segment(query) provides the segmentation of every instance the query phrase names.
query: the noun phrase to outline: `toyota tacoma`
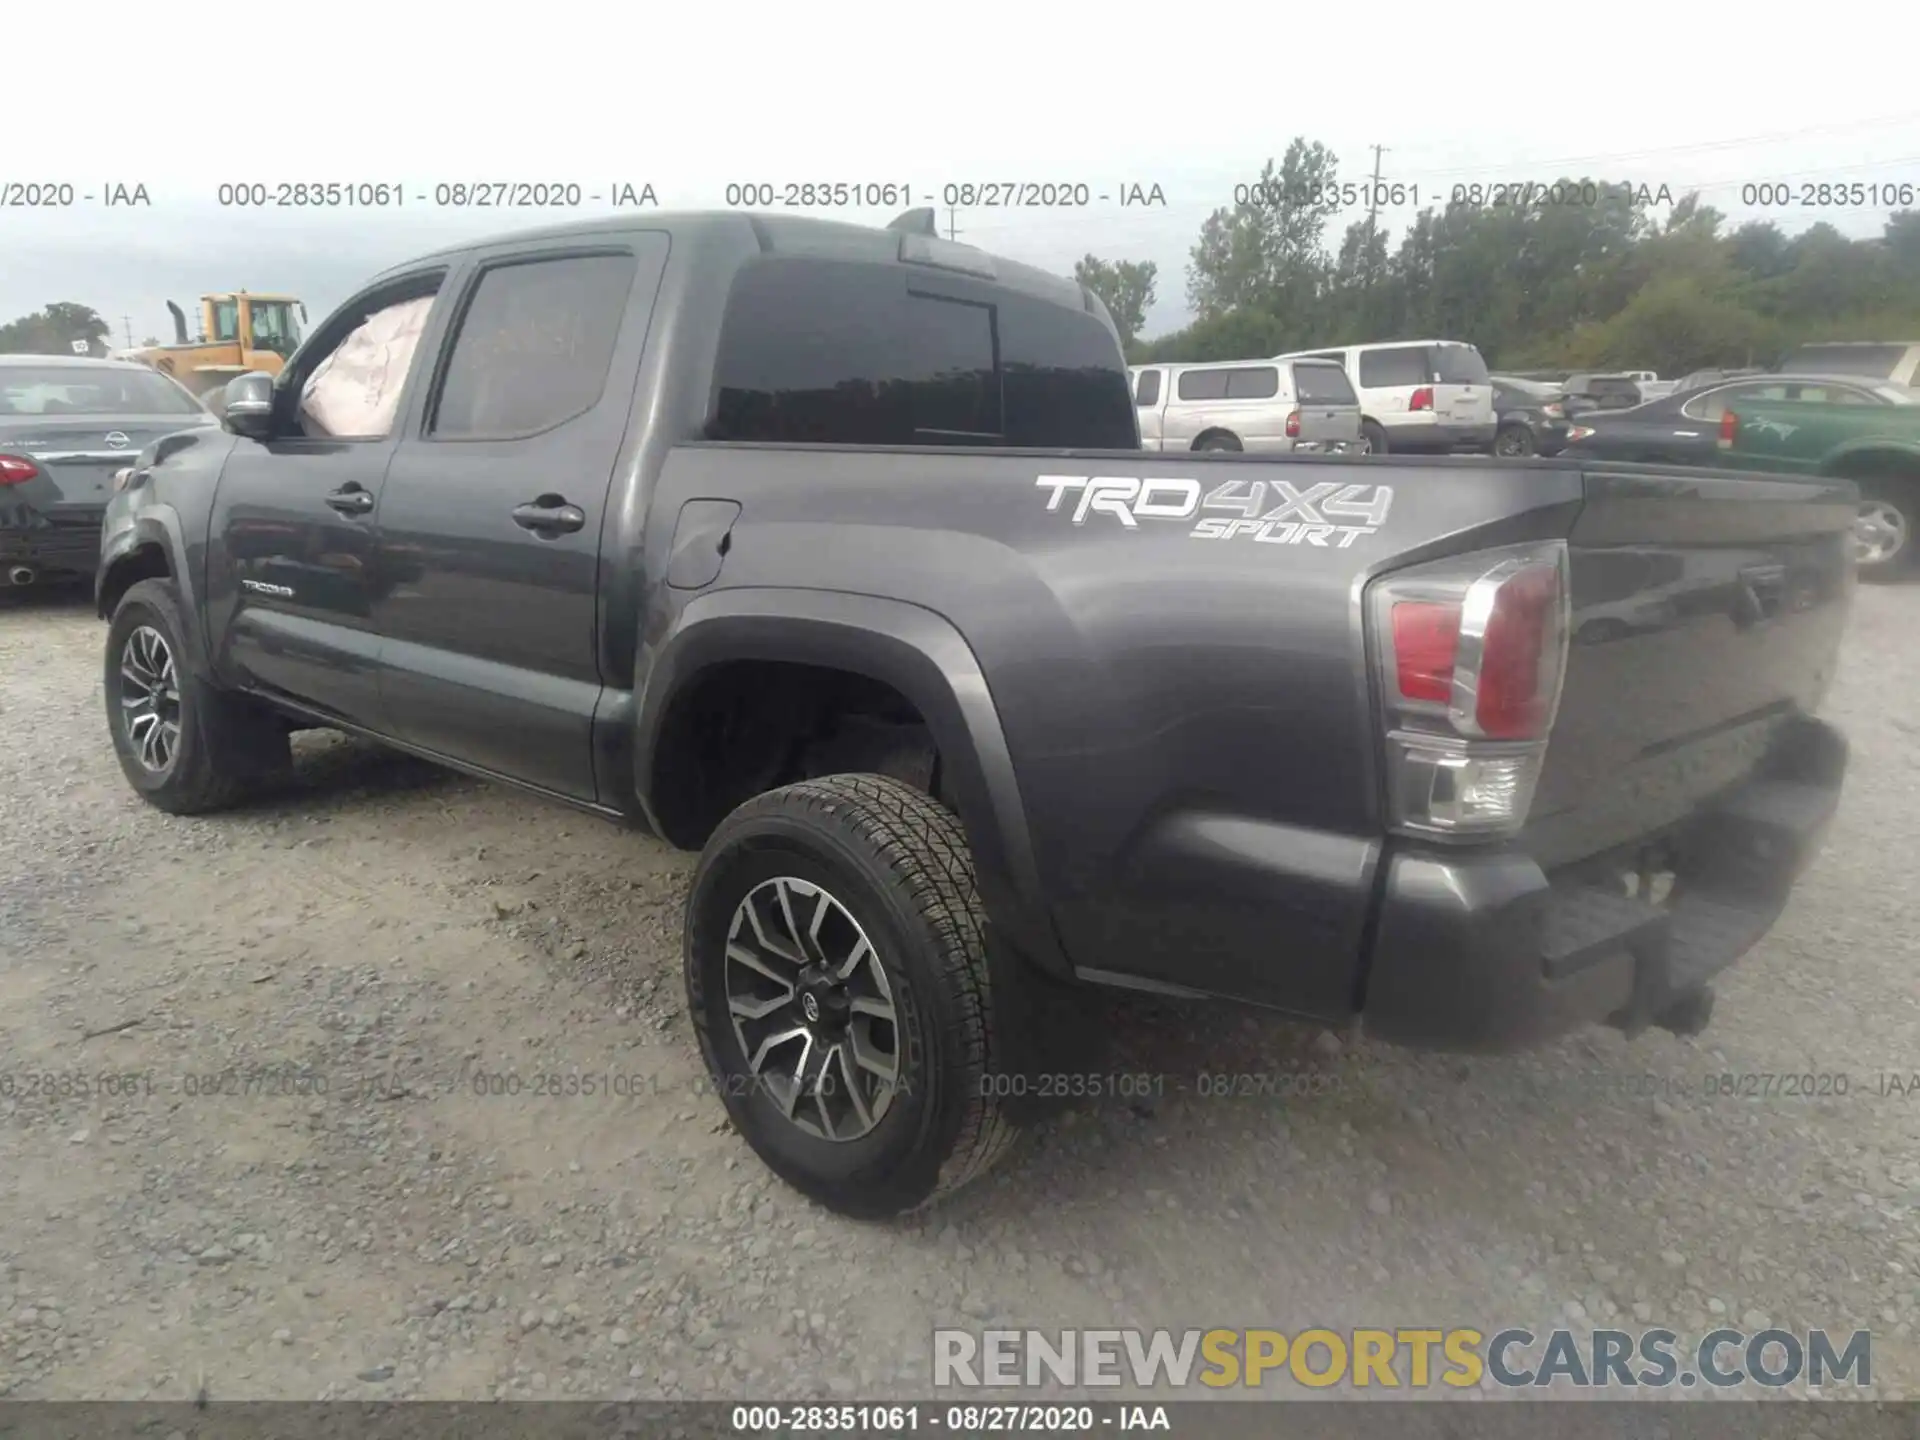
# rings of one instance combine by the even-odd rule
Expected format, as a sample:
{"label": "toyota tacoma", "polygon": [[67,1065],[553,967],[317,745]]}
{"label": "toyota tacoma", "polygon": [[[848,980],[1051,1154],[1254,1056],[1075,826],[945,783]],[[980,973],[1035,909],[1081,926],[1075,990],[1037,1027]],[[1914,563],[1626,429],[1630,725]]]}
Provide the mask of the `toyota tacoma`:
{"label": "toyota tacoma", "polygon": [[879,1217],[923,1204],[985,1169],[1027,1118],[1010,1077],[1058,1059],[1044,1014],[1098,984],[1268,1007],[1419,1046],[1509,1050],[1591,1023],[1691,1031],[1706,1023],[1711,979],[1769,929],[1836,807],[1847,750],[1814,712],[1833,676],[1851,593],[1852,484],[1554,460],[1144,453],[1116,330],[1100,301],[1076,284],[941,238],[917,211],[883,229],[730,212],[575,224],[442,251],[381,274],[317,329],[280,374],[232,381],[221,428],[167,436],[116,477],[97,578],[109,734],[131,787],[173,814],[214,811],[288,763],[290,731],[331,726],[597,813],[701,852],[684,915],[684,970],[693,1030],[737,1130],[778,1175],[834,1209]]}

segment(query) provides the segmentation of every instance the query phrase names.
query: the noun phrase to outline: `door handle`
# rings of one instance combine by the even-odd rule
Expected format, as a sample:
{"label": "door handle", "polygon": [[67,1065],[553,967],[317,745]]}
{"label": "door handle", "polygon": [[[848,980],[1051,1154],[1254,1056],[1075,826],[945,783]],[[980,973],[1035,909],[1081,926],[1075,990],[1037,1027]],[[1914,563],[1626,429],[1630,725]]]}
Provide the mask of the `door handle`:
{"label": "door handle", "polygon": [[523,528],[542,535],[577,532],[585,526],[585,514],[579,507],[568,503],[556,496],[543,496],[538,500],[516,506],[511,513],[515,523]]}
{"label": "door handle", "polygon": [[361,488],[349,486],[328,494],[324,502],[339,513],[350,515],[366,514],[374,508],[375,498],[371,492]]}

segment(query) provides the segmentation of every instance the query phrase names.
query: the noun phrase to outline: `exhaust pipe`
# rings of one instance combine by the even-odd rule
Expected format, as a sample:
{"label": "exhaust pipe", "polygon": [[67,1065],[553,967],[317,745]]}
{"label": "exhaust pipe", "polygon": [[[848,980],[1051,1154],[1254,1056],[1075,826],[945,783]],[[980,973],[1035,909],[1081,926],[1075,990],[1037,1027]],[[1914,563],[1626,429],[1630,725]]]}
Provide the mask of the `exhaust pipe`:
{"label": "exhaust pipe", "polygon": [[37,578],[37,573],[33,568],[26,566],[16,566],[9,569],[8,576],[10,584],[17,587],[24,587],[33,584]]}

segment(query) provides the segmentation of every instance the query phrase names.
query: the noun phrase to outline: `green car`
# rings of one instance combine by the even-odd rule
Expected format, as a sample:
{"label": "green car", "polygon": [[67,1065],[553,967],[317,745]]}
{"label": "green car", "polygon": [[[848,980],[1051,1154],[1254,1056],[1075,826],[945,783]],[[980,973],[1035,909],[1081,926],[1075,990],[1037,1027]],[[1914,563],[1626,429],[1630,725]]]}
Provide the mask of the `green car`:
{"label": "green car", "polygon": [[1734,469],[1853,479],[1862,496],[1855,535],[1858,572],[1862,580],[1891,580],[1908,574],[1914,566],[1916,524],[1920,522],[1920,406],[1913,392],[1880,386],[1889,403],[1870,404],[1823,401],[1757,401],[1727,408],[1721,416],[1718,444],[1721,463]]}

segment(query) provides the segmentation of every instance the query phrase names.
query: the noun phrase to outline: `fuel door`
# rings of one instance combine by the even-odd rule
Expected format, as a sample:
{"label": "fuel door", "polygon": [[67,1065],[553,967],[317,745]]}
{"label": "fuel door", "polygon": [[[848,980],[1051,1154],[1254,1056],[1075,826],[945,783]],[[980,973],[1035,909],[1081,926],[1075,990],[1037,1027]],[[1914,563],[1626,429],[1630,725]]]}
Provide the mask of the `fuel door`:
{"label": "fuel door", "polygon": [[739,503],[728,500],[697,498],[686,501],[680,510],[670,544],[667,580],[670,588],[688,590],[701,589],[717,580],[730,546],[730,532],[741,510]]}

